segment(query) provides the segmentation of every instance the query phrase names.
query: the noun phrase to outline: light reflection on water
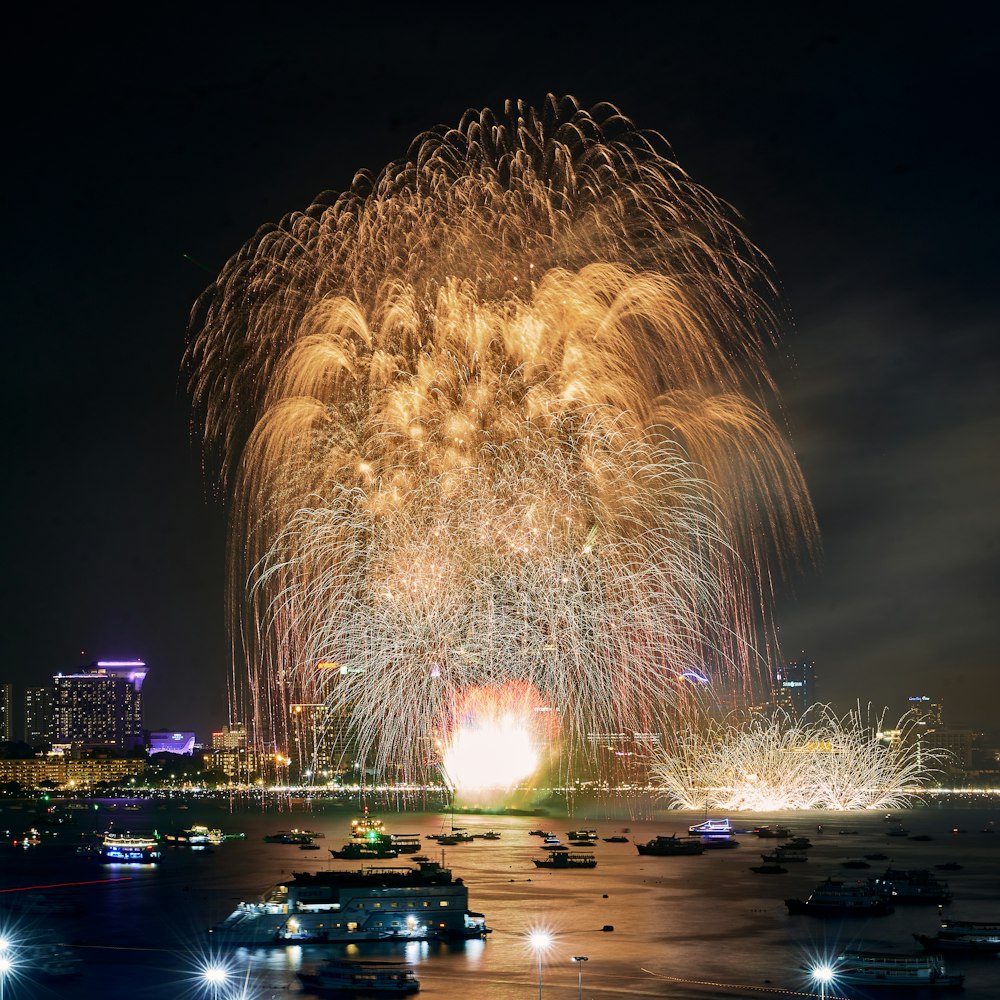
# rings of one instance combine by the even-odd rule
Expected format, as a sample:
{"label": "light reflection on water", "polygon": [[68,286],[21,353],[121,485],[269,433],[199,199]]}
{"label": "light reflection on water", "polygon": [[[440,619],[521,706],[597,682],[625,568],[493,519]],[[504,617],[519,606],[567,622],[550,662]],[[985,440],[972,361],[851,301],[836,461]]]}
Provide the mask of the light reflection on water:
{"label": "light reflection on water", "polygon": [[[787,990],[815,991],[801,968],[844,947],[862,944],[874,950],[915,951],[913,932],[934,933],[935,907],[899,907],[892,917],[835,921],[788,916],[782,900],[804,895],[828,874],[851,879],[867,873],[840,869],[841,861],[881,850],[899,867],[924,867],[951,860],[965,865],[961,871],[941,872],[957,897],[949,912],[967,919],[1000,919],[1000,838],[983,832],[1000,813],[997,807],[962,810],[936,806],[904,814],[909,833],[931,835],[931,842],[887,837],[881,814],[794,814],[732,817],[736,826],[749,828],[765,821],[785,823],[814,841],[808,860],[781,876],[759,877],[748,870],[774,842],[743,836],[741,848],[690,858],[639,858],[632,843],[596,845],[598,868],[592,871],[542,871],[532,866],[541,842],[526,831],[540,827],[560,834],[584,824],[607,836],[629,826],[630,841],[686,830],[700,815],[661,812],[657,819],[604,821],[597,817],[455,817],[471,831],[500,829],[501,841],[477,841],[449,849],[445,860],[470,887],[470,908],[484,913],[494,932],[488,940],[461,943],[389,942],[235,950],[230,957],[243,978],[250,969],[251,996],[313,998],[299,986],[295,975],[334,955],[410,962],[416,967],[425,998],[500,1000],[537,995],[537,956],[526,945],[525,934],[536,926],[553,932],[555,942],[542,957],[545,998],[573,1000],[581,968],[571,956],[585,956],[584,995],[595,1000],[629,997],[703,999],[720,994],[709,983],[752,986],[754,997],[783,996]],[[209,947],[206,929],[224,918],[240,899],[250,899],[296,871],[327,866],[327,850],[347,840],[350,810],[317,807],[309,813],[231,813],[219,806],[195,802],[184,812],[149,804],[129,817],[133,831],[180,829],[198,823],[246,832],[247,840],[226,842],[210,855],[169,848],[157,868],[97,865],[71,853],[82,828],[65,836],[66,850],[5,851],[0,857],[3,888],[127,875],[127,881],[52,890],[83,904],[83,915],[66,918],[20,915],[16,923],[20,939],[49,935],[71,944],[84,960],[83,973],[72,986],[9,982],[4,1000],[39,1000],[70,995],[76,1000],[189,1000],[204,996],[190,970]],[[965,998],[979,1000],[1000,996],[1000,959],[947,959],[948,966],[966,974]],[[303,825],[326,832],[322,852],[302,853],[293,845],[263,844],[264,833]],[[390,831],[440,833],[443,818],[436,814],[398,815],[382,812]],[[0,827],[23,825],[26,813],[4,811]],[[844,828],[857,829],[857,835],[839,836]],[[91,824],[105,817],[84,813]],[[968,832],[952,837],[953,825]]]}

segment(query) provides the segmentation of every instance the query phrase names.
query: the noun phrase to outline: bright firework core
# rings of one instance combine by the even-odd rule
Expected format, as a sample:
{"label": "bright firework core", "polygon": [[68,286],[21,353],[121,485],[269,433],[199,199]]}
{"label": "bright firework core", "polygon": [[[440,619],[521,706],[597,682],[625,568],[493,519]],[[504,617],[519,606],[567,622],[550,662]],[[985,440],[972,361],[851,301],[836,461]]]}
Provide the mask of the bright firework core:
{"label": "bright firework core", "polygon": [[799,539],[814,536],[813,509],[791,448],[780,428],[764,356],[776,333],[773,287],[764,258],[741,234],[727,208],[683,172],[660,137],[639,129],[607,104],[587,113],[571,99],[549,98],[540,110],[512,101],[500,112],[468,112],[458,127],[430,131],[377,177],[360,173],[350,190],[259,232],[230,262],[196,307],[189,361],[194,400],[233,497],[230,585],[232,628],[248,663],[233,712],[251,719],[258,747],[289,747],[290,705],[311,705],[317,733],[335,733],[342,753],[381,773],[427,774],[428,748],[452,733],[464,699],[474,690],[527,684],[558,717],[566,759],[594,733],[662,732],[687,711],[685,672],[710,673],[715,697],[750,684],[760,629],[768,628],[769,583]]}

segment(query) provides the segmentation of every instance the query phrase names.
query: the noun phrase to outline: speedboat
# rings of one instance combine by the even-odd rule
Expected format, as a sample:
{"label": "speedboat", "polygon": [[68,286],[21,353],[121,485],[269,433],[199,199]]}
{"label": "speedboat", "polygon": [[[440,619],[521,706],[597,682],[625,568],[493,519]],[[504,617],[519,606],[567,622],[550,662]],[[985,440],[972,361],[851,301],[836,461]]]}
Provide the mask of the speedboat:
{"label": "speedboat", "polygon": [[964,975],[947,973],[940,957],[936,955],[907,955],[854,951],[845,951],[838,957],[835,971],[837,982],[848,985],[876,987],[892,987],[911,990],[930,987],[945,988],[960,988],[964,980]]}

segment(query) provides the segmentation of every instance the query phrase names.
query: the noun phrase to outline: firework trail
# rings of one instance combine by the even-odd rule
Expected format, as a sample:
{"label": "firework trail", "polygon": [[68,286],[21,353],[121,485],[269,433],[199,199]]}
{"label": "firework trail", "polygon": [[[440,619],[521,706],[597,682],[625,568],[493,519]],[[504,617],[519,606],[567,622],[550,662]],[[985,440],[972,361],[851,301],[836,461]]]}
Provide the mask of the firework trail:
{"label": "firework trail", "polygon": [[885,716],[862,715],[860,707],[839,718],[829,705],[813,705],[800,719],[779,710],[769,715],[736,716],[721,722],[709,718],[700,725],[689,719],[672,734],[671,744],[654,762],[653,775],[670,807],[684,809],[714,808],[760,812],[797,809],[891,809],[909,805],[939,772],[948,754],[923,747],[915,736],[916,717],[909,713],[897,723],[898,739],[890,746],[879,738]]}
{"label": "firework trail", "polygon": [[260,232],[232,259],[195,307],[187,360],[196,411],[231,498],[230,597],[234,633],[249,665],[239,693],[263,743],[283,744],[290,702],[325,704],[331,719],[345,720],[368,765],[416,773],[428,759],[428,747],[452,730],[464,692],[526,685],[559,716],[562,740],[578,744],[586,732],[649,730],[693,697],[678,677],[710,663],[717,689],[749,683],[774,571],[787,565],[797,543],[816,539],[813,512],[797,463],[771,412],[776,401],[763,358],[776,329],[766,262],[741,234],[727,208],[676,166],[662,137],[638,129],[608,104],[585,112],[571,99],[549,98],[540,111],[509,101],[502,113],[468,112],[458,126],[420,135],[404,158]]}

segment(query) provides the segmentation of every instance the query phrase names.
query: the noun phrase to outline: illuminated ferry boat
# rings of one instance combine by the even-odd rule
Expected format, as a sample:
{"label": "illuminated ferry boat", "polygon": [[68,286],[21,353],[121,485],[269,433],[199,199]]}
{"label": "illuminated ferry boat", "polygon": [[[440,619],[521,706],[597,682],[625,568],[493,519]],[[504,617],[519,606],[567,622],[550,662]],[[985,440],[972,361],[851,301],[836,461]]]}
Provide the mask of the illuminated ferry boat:
{"label": "illuminated ferry boat", "polygon": [[119,834],[109,832],[104,835],[98,854],[100,860],[106,863],[133,864],[153,864],[161,857],[159,842],[153,837],[133,835],[129,833]]}
{"label": "illuminated ferry boat", "polygon": [[840,955],[835,968],[836,982],[846,985],[884,988],[891,987],[908,990],[928,988],[960,988],[964,980],[964,975],[947,973],[941,958],[936,955],[909,955],[887,954],[848,950]]}
{"label": "illuminated ferry boat", "polygon": [[701,837],[720,836],[731,836],[734,832],[730,820],[726,818],[724,819],[708,819],[699,824],[693,825],[688,828],[688,834]]}
{"label": "illuminated ferry boat", "polygon": [[399,963],[346,961],[337,959],[327,959],[315,973],[298,973],[298,978],[307,989],[376,995],[404,995],[420,991],[419,981],[410,967]]}
{"label": "illuminated ferry boat", "polygon": [[926,869],[897,869],[889,868],[881,878],[871,880],[872,884],[880,888],[885,894],[890,894],[896,903],[923,903],[941,905],[951,902],[953,898],[947,883],[942,882]]}
{"label": "illuminated ferry boat", "polygon": [[368,867],[354,871],[295,872],[292,879],[276,887],[260,902],[241,902],[235,911],[211,932],[213,943],[233,946],[396,939],[416,940],[481,938],[490,932],[483,915],[468,910],[468,891],[462,880],[453,878],[451,871],[434,862],[423,862],[415,867]]}

